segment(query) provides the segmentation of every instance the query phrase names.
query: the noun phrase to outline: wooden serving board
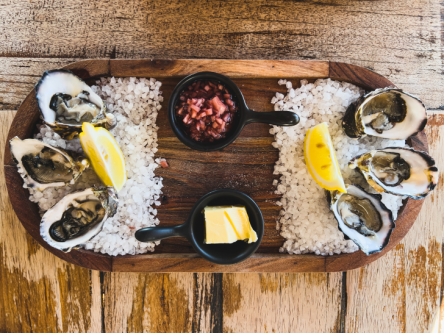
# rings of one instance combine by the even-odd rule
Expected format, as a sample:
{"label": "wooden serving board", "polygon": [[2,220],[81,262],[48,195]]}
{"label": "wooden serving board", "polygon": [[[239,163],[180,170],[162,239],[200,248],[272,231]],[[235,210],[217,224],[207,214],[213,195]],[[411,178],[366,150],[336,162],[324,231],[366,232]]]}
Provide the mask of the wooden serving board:
{"label": "wooden serving board", "polygon": [[[277,91],[285,93],[285,87],[277,85],[277,79],[282,78],[292,80],[294,87],[303,78],[313,81],[319,78],[329,78],[350,82],[367,90],[393,85],[389,80],[367,69],[348,64],[324,61],[263,60],[85,60],[65,66],[92,85],[95,78],[106,76],[123,77],[152,77],[161,80],[165,99],[158,117],[158,155],[167,159],[170,167],[156,170],[156,174],[164,179],[162,205],[157,208],[161,226],[176,225],[184,222],[193,204],[205,193],[220,188],[231,188],[239,190],[251,196],[261,208],[265,221],[265,234],[257,253],[245,261],[235,265],[223,266],[208,262],[196,255],[186,239],[174,238],[163,240],[152,254],[113,257],[84,250],[74,250],[68,253],[64,253],[51,247],[40,237],[39,228],[40,218],[37,205],[28,200],[28,190],[23,188],[23,183],[10,156],[9,146],[5,147],[4,165],[6,182],[11,202],[16,213],[25,228],[43,247],[68,262],[91,269],[106,271],[147,272],[330,272],[350,270],[366,265],[387,253],[404,237],[415,221],[423,204],[423,200],[407,200],[397,221],[388,246],[380,253],[367,256],[362,252],[329,256],[279,254],[278,249],[285,242],[276,229],[276,221],[281,208],[273,203],[279,198],[272,183],[278,176],[273,175],[274,164],[278,158],[278,151],[271,146],[273,139],[267,124],[251,124],[245,127],[238,139],[227,148],[216,152],[200,152],[189,149],[176,138],[169,125],[166,114],[168,99],[174,87],[184,76],[200,71],[213,71],[228,75],[240,87],[250,108],[259,111],[272,111],[274,106],[269,102]],[[9,131],[8,140],[15,136],[25,139],[32,136],[39,114],[34,91],[31,91],[20,107]],[[428,151],[426,135],[422,132],[410,140],[410,145],[418,150]]]}

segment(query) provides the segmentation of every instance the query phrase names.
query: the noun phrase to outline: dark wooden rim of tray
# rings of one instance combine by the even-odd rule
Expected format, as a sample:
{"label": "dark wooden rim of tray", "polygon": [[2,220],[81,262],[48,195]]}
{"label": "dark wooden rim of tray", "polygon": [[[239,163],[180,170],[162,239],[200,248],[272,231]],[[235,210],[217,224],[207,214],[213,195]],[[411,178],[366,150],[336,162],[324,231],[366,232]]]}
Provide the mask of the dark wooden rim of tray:
{"label": "dark wooden rim of tray", "polygon": [[[423,200],[407,200],[403,210],[396,222],[396,227],[387,246],[382,252],[368,256],[360,251],[354,253],[329,256],[276,254],[256,254],[237,265],[223,266],[210,263],[195,254],[186,254],[170,253],[119,256],[115,257],[84,250],[74,250],[68,253],[64,253],[49,246],[40,236],[39,225],[40,218],[37,205],[29,201],[29,191],[23,187],[23,182],[11,158],[8,143],[12,137],[17,136],[23,139],[31,137],[35,124],[39,118],[34,89],[22,103],[11,125],[5,150],[4,166],[6,182],[11,203],[20,221],[27,231],[46,249],[65,261],[90,269],[105,271],[150,272],[330,272],[343,271],[358,268],[373,262],[389,251],[402,240],[414,223],[423,204]],[[328,78],[349,82],[368,90],[394,85],[389,80],[374,72],[361,67],[342,63],[322,61],[274,60],[210,60],[204,59],[182,60],[102,60],[85,60],[65,66],[83,79],[106,76],[125,77],[153,77],[158,78],[176,76],[183,76],[199,71],[212,70],[232,77],[255,78],[259,77],[276,78],[296,77],[305,78]],[[427,137],[423,131],[411,139],[411,146],[417,150],[428,152]]]}

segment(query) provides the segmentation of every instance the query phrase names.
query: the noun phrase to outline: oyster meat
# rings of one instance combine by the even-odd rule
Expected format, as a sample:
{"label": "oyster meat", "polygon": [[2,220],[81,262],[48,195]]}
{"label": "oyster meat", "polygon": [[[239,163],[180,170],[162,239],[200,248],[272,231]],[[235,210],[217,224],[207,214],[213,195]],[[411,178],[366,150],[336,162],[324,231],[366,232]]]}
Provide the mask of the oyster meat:
{"label": "oyster meat", "polygon": [[328,198],[330,203],[330,207],[337,219],[340,230],[352,240],[365,254],[369,255],[373,253],[379,252],[388,244],[391,233],[395,226],[391,212],[381,201],[381,196],[368,193],[358,186],[354,185],[346,185],[347,193],[336,191],[328,192]]}
{"label": "oyster meat", "polygon": [[439,177],[438,170],[432,157],[424,152],[417,151],[411,148],[400,148],[394,147],[370,151],[354,158],[349,163],[349,167],[353,169],[358,169],[364,176],[367,181],[374,189],[380,193],[385,192],[402,196],[408,196],[414,199],[421,199],[427,196],[436,187]]}
{"label": "oyster meat", "polygon": [[72,193],[66,196],[44,214],[41,221],[40,228],[40,233],[43,239],[51,246],[65,252],[69,252],[73,248],[80,246],[92,238],[100,232],[106,219],[113,216],[117,212],[118,198],[112,186],[105,189],[98,189],[90,188]]}
{"label": "oyster meat", "polygon": [[35,88],[36,94],[41,115],[45,123],[49,126],[63,138],[69,140],[76,138],[81,131],[82,123],[89,122],[95,126],[100,126],[109,129],[113,128],[116,124],[116,120],[113,115],[105,112],[106,108],[102,100],[85,82],[68,70],[54,70],[45,72]]}
{"label": "oyster meat", "polygon": [[48,187],[62,186],[75,183],[82,173],[90,164],[88,160],[79,154],[54,147],[36,139],[28,139],[22,140],[15,136],[10,142],[10,149],[13,160],[16,164],[19,172],[25,183],[23,187],[34,188],[38,190],[43,190]]}
{"label": "oyster meat", "polygon": [[345,133],[352,138],[358,138],[369,135],[395,140],[400,139],[404,140],[414,135],[423,130],[427,122],[426,109],[423,103],[416,97],[404,92],[400,89],[388,88],[378,89],[362,97],[348,107],[342,123]]}

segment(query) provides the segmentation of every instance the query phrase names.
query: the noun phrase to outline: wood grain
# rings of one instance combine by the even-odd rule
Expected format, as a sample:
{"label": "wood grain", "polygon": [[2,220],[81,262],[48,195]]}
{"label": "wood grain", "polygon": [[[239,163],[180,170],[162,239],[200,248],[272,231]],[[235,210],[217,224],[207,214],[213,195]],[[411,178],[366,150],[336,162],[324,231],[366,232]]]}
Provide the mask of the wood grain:
{"label": "wood grain", "polygon": [[133,60],[129,61],[115,60],[110,60],[111,76],[120,77],[126,77],[130,76],[143,77],[168,78],[173,77],[183,77],[197,72],[206,71],[210,71],[226,75],[232,78],[276,78],[289,77],[312,78],[323,78],[329,76],[329,61],[270,60],[255,60],[257,61],[245,60],[201,59],[190,59],[184,60],[180,59],[178,60]]}
{"label": "wood grain", "polygon": [[192,253],[188,254],[164,253],[162,254],[154,254],[127,256],[120,256],[113,258],[112,265],[112,271],[117,272],[217,272],[317,272],[322,272],[326,271],[326,263],[324,257],[313,255],[298,256],[285,254],[271,253],[254,254],[251,257],[240,263],[232,265],[217,265],[207,261],[196,254]]}
{"label": "wood grain", "polygon": [[342,273],[306,274],[208,274],[194,273],[152,274],[106,273],[105,282],[105,314],[107,319],[105,323],[105,331],[120,332],[124,331],[139,332],[146,331],[157,332],[339,332]]}
{"label": "wood grain", "polygon": [[32,90],[44,71],[52,69],[61,68],[82,59],[69,58],[63,59],[48,59],[26,58],[2,58],[0,62],[0,110],[17,110],[20,105],[25,99],[31,90]]}
{"label": "wood grain", "polygon": [[193,274],[187,273],[165,274],[155,274],[107,273],[104,280],[105,310],[106,319],[104,328],[106,332],[140,332],[144,331],[155,332],[222,332],[222,306],[223,302],[222,289],[222,274]]}
{"label": "wood grain", "polygon": [[[117,258],[81,250],[64,253],[48,246],[39,235],[39,217],[37,205],[27,201],[28,193],[15,169],[9,151],[9,144],[5,148],[5,174],[12,204],[27,231],[48,250],[64,259],[87,268],[105,271],[141,270],[165,272],[190,271],[201,272],[272,271],[277,272],[342,271],[362,266],[375,260],[387,252],[403,238],[415,220],[423,201],[408,200],[406,208],[397,221],[398,226],[392,234],[390,243],[381,253],[367,256],[359,252],[347,255],[332,256],[327,258],[314,256],[279,256],[279,260],[271,264],[283,241],[274,225],[280,209],[271,202],[279,198],[274,194],[273,179],[273,167],[277,157],[277,150],[271,147],[272,138],[266,124],[256,124],[253,137],[248,135],[253,126],[248,126],[234,144],[218,152],[197,152],[185,147],[172,135],[164,106],[158,117],[159,156],[168,158],[170,167],[156,173],[164,178],[163,203],[158,209],[159,217],[163,225],[176,225],[183,222],[194,203],[204,194],[219,188],[233,188],[244,192],[254,199],[264,213],[265,225],[265,236],[258,251],[264,255],[252,258],[241,264],[228,267],[220,267],[183,253],[193,252],[191,246],[183,239],[172,238],[165,241],[156,249],[156,253],[181,253],[173,257],[157,259],[155,255],[139,255],[131,257],[130,264],[125,263],[126,257]],[[241,61],[228,61],[217,61],[215,67],[226,68],[228,72],[237,72],[235,79],[243,91],[251,108],[266,111],[271,109],[270,100],[276,86],[274,68],[288,69],[288,79],[296,80],[303,77],[311,69],[310,80],[320,74],[333,73],[335,79],[343,80],[373,89],[390,85],[389,81],[366,69],[346,64],[318,62],[289,61]],[[72,64],[67,67],[87,79],[93,79],[97,74],[104,75],[116,68],[128,70],[127,74],[121,70],[120,75],[128,76],[135,75],[135,70],[142,69],[138,74],[148,74],[155,61],[147,60],[113,60],[110,67],[107,60],[88,60]],[[8,135],[8,141],[15,136],[23,138],[31,136],[38,113],[34,92],[31,92],[19,109]],[[172,90],[182,76],[174,78],[176,74],[190,74],[185,71],[187,60],[159,61],[158,66],[165,76],[170,69],[173,77],[165,79],[165,105]],[[422,132],[411,141],[415,149],[427,151],[427,138]],[[189,67],[194,71],[202,61],[202,70],[208,68],[208,60],[192,60]],[[262,77],[250,77],[252,68],[267,68],[261,72]]]}
{"label": "wood grain", "polygon": [[264,274],[224,274],[223,278],[224,294],[224,331],[235,332],[340,332],[341,289],[342,273],[328,273],[318,274],[314,273],[300,274]]}
{"label": "wood grain", "polygon": [[134,0],[124,3],[118,0],[101,0],[90,2],[78,0],[50,2],[22,0],[7,0],[2,2],[0,25],[0,55],[10,57],[95,58],[162,59],[199,58],[327,60],[350,63],[376,71],[401,87],[420,96],[431,107],[436,108],[443,105],[441,63],[440,1],[406,0],[401,7],[398,0],[372,1],[337,0],[333,1],[284,1],[274,0],[236,1],[217,1],[213,0],[201,2],[172,0],[147,2],[142,0]]}
{"label": "wood grain", "polygon": [[[57,258],[41,247],[23,228],[11,206],[4,181],[3,168],[0,172],[0,283],[0,331],[11,332],[29,332],[33,331],[58,332],[77,331],[75,332],[101,331],[101,301],[99,272],[93,272]],[[0,116],[0,164],[3,164],[3,147],[6,142],[7,130],[15,115],[16,111],[1,111]]]}
{"label": "wood grain", "polygon": [[[388,79],[379,74],[375,72],[355,65],[344,63],[334,62],[330,62],[329,71],[329,77],[334,80],[339,80],[351,82],[362,87],[367,90],[372,90],[372,88],[376,86],[381,87],[387,87],[393,85]],[[362,74],[365,70],[365,75]]]}

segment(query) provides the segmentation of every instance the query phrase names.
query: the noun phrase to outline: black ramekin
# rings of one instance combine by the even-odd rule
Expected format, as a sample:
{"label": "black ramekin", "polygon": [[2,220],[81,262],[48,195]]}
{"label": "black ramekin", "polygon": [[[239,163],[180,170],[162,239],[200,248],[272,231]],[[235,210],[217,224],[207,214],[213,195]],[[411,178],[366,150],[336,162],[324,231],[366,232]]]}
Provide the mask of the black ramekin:
{"label": "black ramekin", "polygon": [[[140,229],[135,233],[135,237],[138,241],[145,242],[149,242],[163,239],[171,237],[186,237],[197,253],[205,259],[216,264],[225,265],[238,263],[246,259],[254,253],[260,245],[264,232],[264,220],[260,209],[253,199],[241,192],[230,189],[219,189],[206,194],[198,200],[192,209],[188,218],[184,224],[171,227],[151,227]],[[227,205],[238,205],[245,206],[252,227],[255,231],[258,238],[256,242],[252,243],[248,243],[244,241],[240,241],[230,244],[207,244],[204,242],[205,236],[205,218],[202,212],[206,206],[224,206]]]}
{"label": "black ramekin", "polygon": [[[173,91],[168,103],[168,118],[172,129],[180,141],[192,149],[203,151],[214,151],[219,150],[229,145],[238,137],[245,125],[252,123],[266,123],[279,126],[293,126],[299,123],[299,116],[293,112],[288,111],[272,112],[256,112],[249,109],[239,88],[231,79],[221,74],[210,72],[199,72],[188,76],[179,82]],[[194,81],[203,81],[205,80],[217,82],[225,86],[232,96],[232,98],[238,108],[233,120],[233,125],[224,138],[218,139],[211,142],[202,142],[194,140],[187,135],[182,119],[176,116],[175,107],[182,91],[188,88]]]}

